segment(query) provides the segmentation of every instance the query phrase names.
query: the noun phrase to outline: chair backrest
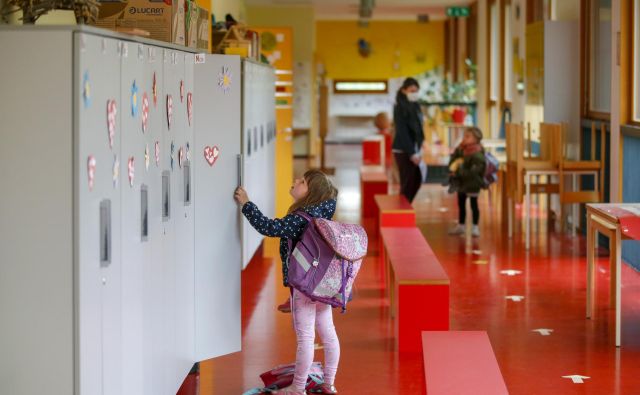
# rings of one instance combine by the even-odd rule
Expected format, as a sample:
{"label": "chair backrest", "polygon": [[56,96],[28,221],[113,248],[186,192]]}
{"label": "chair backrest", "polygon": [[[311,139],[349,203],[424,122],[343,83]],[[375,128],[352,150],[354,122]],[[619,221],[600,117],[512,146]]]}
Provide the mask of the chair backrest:
{"label": "chair backrest", "polygon": [[563,124],[557,123],[540,123],[540,157],[539,159],[549,163],[550,167],[559,167],[563,155],[563,146],[562,142],[563,128]]}
{"label": "chair backrest", "polygon": [[517,202],[521,202],[522,190],[521,180],[522,174],[524,155],[524,128],[522,124],[508,123],[505,126],[505,145],[507,159],[506,168],[506,185],[507,196],[513,199]]}

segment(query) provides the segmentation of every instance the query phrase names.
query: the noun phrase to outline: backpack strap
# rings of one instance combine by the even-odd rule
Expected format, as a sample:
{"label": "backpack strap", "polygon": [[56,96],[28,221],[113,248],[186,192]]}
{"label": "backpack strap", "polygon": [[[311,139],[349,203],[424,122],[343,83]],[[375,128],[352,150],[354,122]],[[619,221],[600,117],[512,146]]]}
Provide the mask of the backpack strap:
{"label": "backpack strap", "polygon": [[311,222],[313,218],[312,216],[302,210],[298,210],[293,213],[303,218],[309,222]]}
{"label": "backpack strap", "polygon": [[[292,213],[303,218],[309,223],[311,223],[313,219],[313,217],[307,213],[302,210],[298,210]],[[294,246],[293,240],[289,239],[288,240],[288,246],[289,254],[291,254],[293,249],[293,244]]]}

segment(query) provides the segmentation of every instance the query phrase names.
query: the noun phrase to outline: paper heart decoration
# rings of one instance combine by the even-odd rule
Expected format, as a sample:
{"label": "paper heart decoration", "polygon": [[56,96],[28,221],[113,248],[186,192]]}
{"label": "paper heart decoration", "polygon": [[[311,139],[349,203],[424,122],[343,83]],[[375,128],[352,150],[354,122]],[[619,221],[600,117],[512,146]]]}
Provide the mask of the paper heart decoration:
{"label": "paper heart decoration", "polygon": [[87,162],[87,166],[88,182],[89,191],[93,191],[95,173],[96,165],[96,160],[94,156],[90,155],[88,158]]}
{"label": "paper heart decoration", "polygon": [[188,124],[191,125],[193,116],[192,105],[193,105],[192,100],[192,94],[190,91],[187,95],[187,110],[188,120]]}
{"label": "paper heart decoration", "polygon": [[204,155],[205,159],[210,166],[213,166],[217,160],[219,153],[220,152],[218,147],[216,146],[211,147],[207,146],[204,150]]}
{"label": "paper heart decoration", "polygon": [[142,98],[142,116],[141,114],[142,121],[142,130],[144,134],[147,130],[148,124],[149,106],[149,103],[148,96],[146,92],[144,92]]}
{"label": "paper heart decoration", "polygon": [[168,129],[171,129],[172,120],[173,106],[172,97],[171,95],[167,95],[166,103],[167,111],[167,117]]}
{"label": "paper heart decoration", "polygon": [[156,141],[155,144],[155,160],[156,166],[159,166],[160,158],[160,146],[158,141]]}
{"label": "paper heart decoration", "polygon": [[130,157],[128,161],[128,175],[130,186],[133,187],[134,181],[135,172],[135,168],[134,157]]}
{"label": "paper heart decoration", "polygon": [[153,76],[152,87],[152,91],[154,107],[157,107],[157,90],[156,73],[154,72]]}
{"label": "paper heart decoration", "polygon": [[178,163],[180,168],[182,168],[185,156],[184,148],[181,146],[178,151]]}
{"label": "paper heart decoration", "polygon": [[111,149],[113,147],[115,132],[116,123],[117,107],[115,100],[107,100],[107,121],[108,131],[109,143]]}

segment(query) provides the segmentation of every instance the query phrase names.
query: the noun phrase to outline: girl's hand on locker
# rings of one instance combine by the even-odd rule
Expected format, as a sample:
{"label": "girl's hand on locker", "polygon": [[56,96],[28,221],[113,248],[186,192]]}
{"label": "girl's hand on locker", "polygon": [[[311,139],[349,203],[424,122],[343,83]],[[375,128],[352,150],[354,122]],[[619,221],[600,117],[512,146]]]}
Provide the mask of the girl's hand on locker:
{"label": "girl's hand on locker", "polygon": [[242,187],[237,187],[234,193],[234,198],[239,205],[244,206],[249,200],[247,193]]}

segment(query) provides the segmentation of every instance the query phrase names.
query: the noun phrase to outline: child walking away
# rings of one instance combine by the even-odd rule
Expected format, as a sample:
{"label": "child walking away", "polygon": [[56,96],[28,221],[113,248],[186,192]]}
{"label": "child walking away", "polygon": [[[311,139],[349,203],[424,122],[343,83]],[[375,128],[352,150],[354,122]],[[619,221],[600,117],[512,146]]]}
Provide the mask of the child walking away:
{"label": "child walking away", "polygon": [[458,196],[459,219],[458,224],[449,231],[449,234],[454,235],[464,234],[465,230],[466,216],[466,202],[468,196],[471,204],[473,225],[472,232],[472,237],[478,237],[480,233],[478,225],[480,216],[478,204],[478,196],[480,191],[485,185],[485,174],[486,162],[484,150],[481,144],[483,136],[481,131],[477,127],[473,127],[466,130],[462,141],[451,156],[449,164],[450,176],[450,192],[457,192]]}
{"label": "child walking away", "polygon": [[[321,338],[325,355],[324,382],[318,393],[331,394],[337,393],[334,384],[340,353],[340,346],[333,322],[331,305],[336,297],[345,304],[359,266],[345,263],[350,258],[346,252],[341,260],[342,266],[341,280],[349,279],[351,281],[338,281],[336,289],[330,290],[326,283],[322,282],[314,291],[321,290],[325,297],[321,297],[299,285],[302,270],[309,275],[304,284],[315,283],[335,272],[333,266],[326,266],[328,256],[332,264],[337,258],[337,254],[327,254],[328,239],[335,234],[330,231],[332,227],[339,224],[329,221],[335,212],[337,191],[327,176],[319,170],[310,170],[301,178],[295,180],[290,192],[295,201],[284,218],[272,219],[265,217],[254,203],[250,202],[246,192],[240,187],[236,189],[235,199],[242,207],[242,211],[253,227],[263,235],[281,238],[280,249],[283,265],[284,286],[293,286],[291,305],[294,327],[297,338],[297,347],[294,379],[291,386],[283,390],[282,394],[305,394],[305,387],[314,356],[314,341],[316,328]],[[343,235],[338,244],[357,238],[356,235]],[[311,238],[314,231],[326,239]]]}

